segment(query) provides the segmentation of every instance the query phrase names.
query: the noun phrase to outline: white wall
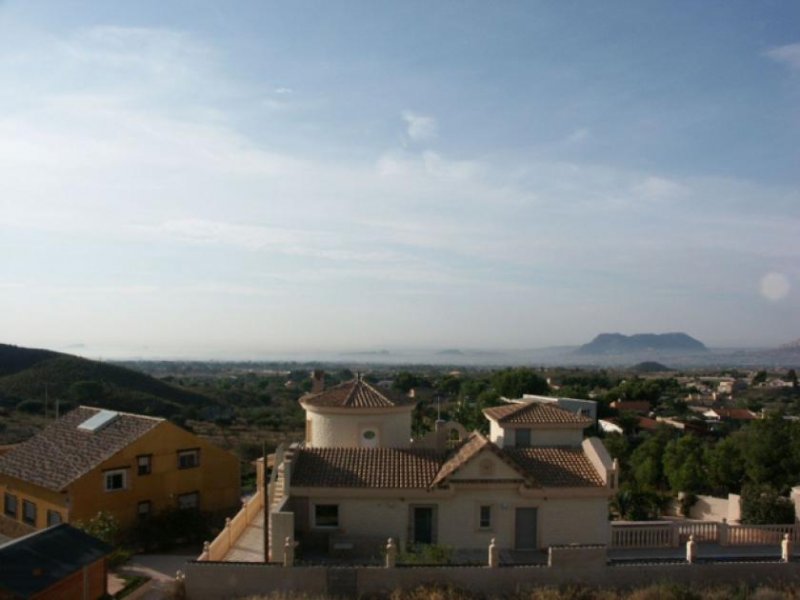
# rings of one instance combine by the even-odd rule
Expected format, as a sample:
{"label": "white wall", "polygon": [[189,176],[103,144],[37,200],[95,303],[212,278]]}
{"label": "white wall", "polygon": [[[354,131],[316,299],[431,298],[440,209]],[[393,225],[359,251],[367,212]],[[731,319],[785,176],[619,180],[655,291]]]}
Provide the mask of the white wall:
{"label": "white wall", "polygon": [[[311,503],[339,504],[339,529],[337,535],[392,537],[406,543],[408,535],[409,506],[415,504],[436,505],[438,515],[438,543],[464,549],[485,549],[493,536],[501,548],[513,548],[515,508],[534,507],[538,509],[538,534],[540,547],[558,544],[604,544],[610,541],[610,527],[608,519],[608,502],[606,498],[559,499],[547,500],[521,497],[512,486],[505,489],[461,490],[452,498],[423,497],[396,499],[377,499],[357,498],[339,499],[310,497]],[[491,505],[493,525],[490,530],[481,530],[478,525],[479,509],[480,505]]]}
{"label": "white wall", "polygon": [[306,413],[306,418],[311,421],[311,447],[359,447],[362,428],[369,426],[378,431],[380,447],[406,447],[410,446],[411,428],[411,411],[395,412],[380,414],[369,414],[354,411],[350,414],[336,414],[308,411]]}

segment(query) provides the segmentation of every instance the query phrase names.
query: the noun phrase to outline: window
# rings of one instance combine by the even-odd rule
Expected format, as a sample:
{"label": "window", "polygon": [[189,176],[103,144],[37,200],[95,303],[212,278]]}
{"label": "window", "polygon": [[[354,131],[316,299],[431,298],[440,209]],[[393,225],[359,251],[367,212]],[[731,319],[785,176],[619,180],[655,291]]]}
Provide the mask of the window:
{"label": "window", "polygon": [[146,501],[142,501],[138,503],[137,508],[137,514],[139,518],[144,518],[148,517],[151,513],[152,507],[151,501],[147,500]]}
{"label": "window", "polygon": [[4,513],[5,515],[14,519],[17,519],[18,504],[18,500],[16,496],[6,492],[4,496]]}
{"label": "window", "polygon": [[479,512],[479,529],[490,529],[492,525],[491,520],[491,505],[481,505]]}
{"label": "window", "polygon": [[104,488],[106,492],[122,490],[126,489],[127,485],[127,473],[125,469],[117,469],[104,472]]}
{"label": "window", "polygon": [[36,504],[27,500],[23,500],[23,521],[31,525],[36,525],[37,515],[37,508]]}
{"label": "window", "polygon": [[139,476],[143,476],[151,474],[152,470],[152,455],[141,455],[137,457],[137,473]]}
{"label": "window", "polygon": [[47,526],[49,527],[57,525],[62,523],[63,521],[62,517],[60,512],[52,510],[47,510]]}
{"label": "window", "polygon": [[515,429],[515,447],[530,447],[531,443],[531,429]]}
{"label": "window", "polygon": [[178,469],[186,469],[199,467],[200,463],[200,449],[191,449],[187,450],[178,450]]}
{"label": "window", "polygon": [[199,508],[199,492],[191,492],[193,493],[182,494],[178,496],[178,509],[195,509]]}
{"label": "window", "polygon": [[338,505],[332,504],[316,504],[314,512],[314,527],[321,527],[334,528],[339,526],[339,509]]}

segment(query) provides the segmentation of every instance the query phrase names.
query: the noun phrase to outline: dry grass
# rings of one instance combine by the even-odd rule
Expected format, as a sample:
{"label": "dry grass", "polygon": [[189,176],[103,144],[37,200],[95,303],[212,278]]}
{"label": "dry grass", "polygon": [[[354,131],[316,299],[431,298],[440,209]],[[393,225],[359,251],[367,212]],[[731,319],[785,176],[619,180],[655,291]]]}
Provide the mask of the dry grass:
{"label": "dry grass", "polygon": [[[656,584],[650,586],[629,590],[599,589],[584,587],[543,587],[513,594],[488,596],[470,592],[453,587],[422,587],[407,591],[397,591],[381,596],[365,596],[362,600],[786,600],[800,600],[800,589],[796,586],[760,586],[754,589],[743,586],[728,586],[690,587],[667,584]],[[251,596],[241,600],[334,600],[330,597],[274,593],[266,596]]]}

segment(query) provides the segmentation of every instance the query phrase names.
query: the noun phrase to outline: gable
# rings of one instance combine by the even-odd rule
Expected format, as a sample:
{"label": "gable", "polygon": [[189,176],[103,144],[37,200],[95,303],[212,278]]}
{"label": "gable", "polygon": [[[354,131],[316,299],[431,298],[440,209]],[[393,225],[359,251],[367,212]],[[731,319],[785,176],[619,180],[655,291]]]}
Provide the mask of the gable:
{"label": "gable", "polygon": [[519,471],[513,468],[488,448],[484,448],[473,456],[449,477],[450,481],[469,480],[511,480],[522,481],[523,478]]}

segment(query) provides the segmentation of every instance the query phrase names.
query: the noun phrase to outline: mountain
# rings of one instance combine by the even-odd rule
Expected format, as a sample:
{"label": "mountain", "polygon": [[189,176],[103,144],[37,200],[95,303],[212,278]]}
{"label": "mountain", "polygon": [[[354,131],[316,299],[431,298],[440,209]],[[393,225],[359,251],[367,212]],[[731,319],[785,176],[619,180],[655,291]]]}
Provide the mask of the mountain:
{"label": "mountain", "polygon": [[706,346],[701,342],[684,333],[673,333],[657,334],[647,333],[628,336],[617,333],[603,333],[594,338],[591,342],[578,348],[574,353],[580,355],[613,355],[647,353],[687,353],[708,352]]}
{"label": "mountain", "polygon": [[652,373],[667,372],[672,371],[672,369],[658,362],[654,361],[645,361],[637,364],[630,368],[631,371],[639,373]]}
{"label": "mountain", "polygon": [[58,398],[63,409],[82,404],[124,411],[167,417],[183,413],[192,408],[199,410],[219,409],[223,404],[216,400],[190,390],[171,385],[142,373],[125,368],[54,351],[24,348],[0,343],[0,406],[10,408],[17,407],[34,412],[41,412],[46,397],[53,403]]}

